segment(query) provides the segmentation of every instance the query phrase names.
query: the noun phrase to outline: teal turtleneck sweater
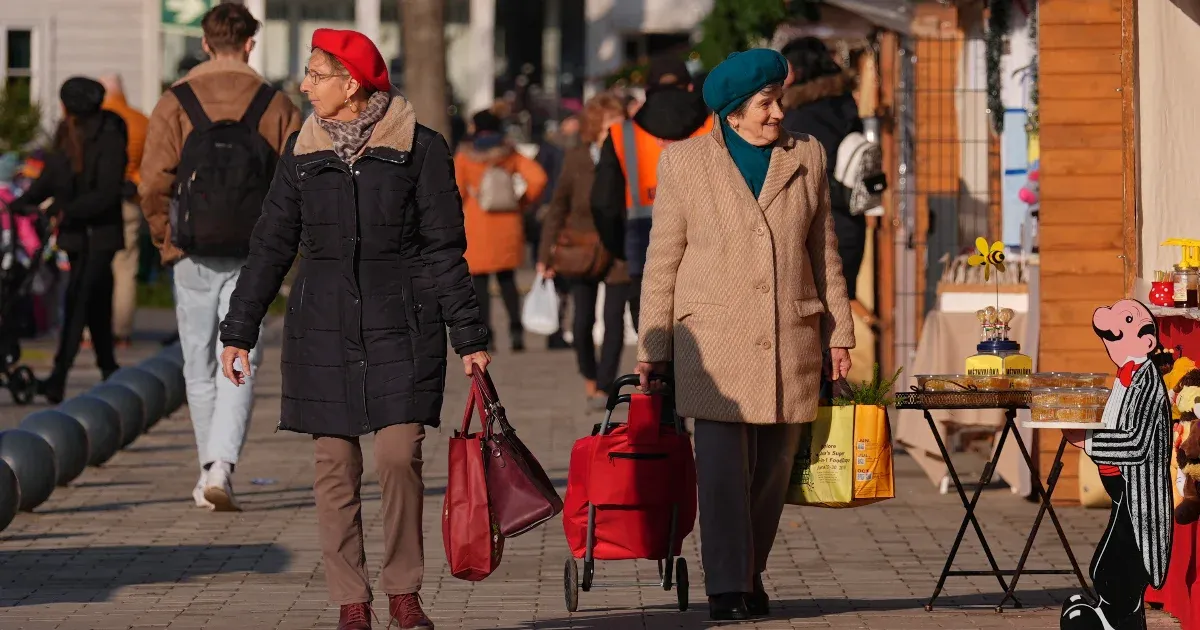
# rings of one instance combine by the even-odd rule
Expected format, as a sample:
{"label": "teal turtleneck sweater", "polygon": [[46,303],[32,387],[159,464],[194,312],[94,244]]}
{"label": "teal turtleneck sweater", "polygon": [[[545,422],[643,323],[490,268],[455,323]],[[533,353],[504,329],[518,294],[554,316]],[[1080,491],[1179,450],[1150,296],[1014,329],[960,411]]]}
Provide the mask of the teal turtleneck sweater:
{"label": "teal turtleneck sweater", "polygon": [[771,153],[773,148],[772,144],[760,147],[751,144],[743,138],[722,119],[721,123],[723,135],[727,149],[733,161],[749,187],[753,195],[757,199],[763,186],[768,171]]}

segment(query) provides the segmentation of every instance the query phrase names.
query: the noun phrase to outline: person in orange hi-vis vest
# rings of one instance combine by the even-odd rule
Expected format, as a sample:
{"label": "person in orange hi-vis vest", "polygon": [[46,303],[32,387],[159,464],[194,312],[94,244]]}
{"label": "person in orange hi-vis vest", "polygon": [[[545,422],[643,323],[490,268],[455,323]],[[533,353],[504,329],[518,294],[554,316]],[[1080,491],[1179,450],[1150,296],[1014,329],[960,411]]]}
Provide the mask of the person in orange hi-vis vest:
{"label": "person in orange hi-vis vest", "polygon": [[713,123],[713,118],[700,93],[696,91],[686,65],[679,58],[666,57],[652,60],[648,75],[646,100],[633,119],[613,125],[602,148],[591,197],[595,224],[604,245],[615,257],[626,261],[632,282],[629,293],[630,309],[635,329],[639,321],[641,280],[649,239],[659,156],[665,147],[672,142],[710,133]]}

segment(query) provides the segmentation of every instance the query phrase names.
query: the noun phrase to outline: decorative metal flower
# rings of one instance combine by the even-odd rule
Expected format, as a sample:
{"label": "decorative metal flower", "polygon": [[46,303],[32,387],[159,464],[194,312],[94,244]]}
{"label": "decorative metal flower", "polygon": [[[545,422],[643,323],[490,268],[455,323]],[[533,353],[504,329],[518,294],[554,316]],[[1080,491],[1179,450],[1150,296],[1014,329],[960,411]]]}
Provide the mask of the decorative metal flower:
{"label": "decorative metal flower", "polygon": [[1004,259],[1005,261],[1004,246],[1003,241],[998,241],[989,245],[987,239],[979,236],[976,240],[976,245],[978,253],[970,256],[967,263],[971,266],[984,266],[984,274],[985,282],[990,279],[990,270],[993,266],[1002,274],[1005,270]]}

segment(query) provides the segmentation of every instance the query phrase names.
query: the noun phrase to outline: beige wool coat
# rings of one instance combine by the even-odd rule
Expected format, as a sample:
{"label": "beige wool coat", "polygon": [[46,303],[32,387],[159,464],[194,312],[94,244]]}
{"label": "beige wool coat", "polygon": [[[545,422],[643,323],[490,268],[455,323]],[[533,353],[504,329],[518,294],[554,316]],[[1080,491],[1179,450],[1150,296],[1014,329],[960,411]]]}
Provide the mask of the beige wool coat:
{"label": "beige wool coat", "polygon": [[642,282],[638,361],[652,362],[674,361],[677,412],[682,416],[708,420],[760,424],[811,422],[816,417],[823,352],[824,347],[853,348],[856,342],[830,207],[825,154],[820,144],[808,135],[784,136],[775,144],[762,190],[757,201],[727,152],[719,124],[709,135],[674,143],[661,156],[648,256]]}

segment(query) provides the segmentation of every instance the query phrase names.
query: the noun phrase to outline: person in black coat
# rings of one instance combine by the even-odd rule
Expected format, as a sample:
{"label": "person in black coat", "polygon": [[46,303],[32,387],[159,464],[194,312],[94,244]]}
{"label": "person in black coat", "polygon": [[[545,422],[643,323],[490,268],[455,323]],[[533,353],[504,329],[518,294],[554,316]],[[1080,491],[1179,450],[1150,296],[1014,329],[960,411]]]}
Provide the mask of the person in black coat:
{"label": "person in black coat", "polygon": [[832,212],[849,299],[855,300],[857,279],[863,260],[866,241],[866,218],[862,215],[852,216],[849,211],[849,190],[835,179],[834,174],[839,146],[849,133],[864,131],[852,93],[854,82],[833,59],[829,51],[818,38],[804,37],[789,42],[781,51],[789,63],[794,83],[786,88],[782,102],[785,113],[782,125],[790,132],[809,134],[819,141],[826,152]]}
{"label": "person in black coat", "polygon": [[105,91],[101,84],[91,79],[77,77],[66,80],[59,93],[64,115],[55,133],[52,151],[48,153],[42,173],[25,194],[14,203],[14,211],[32,213],[48,200],[52,200],[46,217],[58,220],[57,246],[68,254],[70,269],[65,302],[65,317],[52,372],[39,386],[40,392],[52,403],[62,402],[68,372],[80,348],[85,326],[90,332],[98,366],[106,380],[118,367],[115,357],[112,324],[113,277],[111,263],[115,253],[124,247],[122,204],[127,158],[127,133],[125,123],[118,115],[101,109]]}
{"label": "person in black coat", "polygon": [[259,342],[260,325],[299,251],[299,269],[288,297],[282,352],[282,401],[279,428],[313,435],[316,465],[314,489],[330,600],[341,606],[340,629],[369,629],[370,585],[367,581],[360,506],[362,458],[359,436],[374,432],[375,462],[379,473],[385,536],[385,555],[380,582],[389,597],[389,611],[404,629],[430,626],[417,598],[423,571],[421,516],[423,503],[422,446],[426,428],[439,426],[447,368],[447,336],[468,375],[489,365],[488,334],[465,258],[466,240],[461,199],[447,142],[441,135],[417,123],[414,107],[390,85],[382,58],[368,38],[356,32],[318,29],[302,88],[315,109],[283,153],[250,243],[250,252],[220,327],[224,375],[239,385],[250,367],[248,351]]}

